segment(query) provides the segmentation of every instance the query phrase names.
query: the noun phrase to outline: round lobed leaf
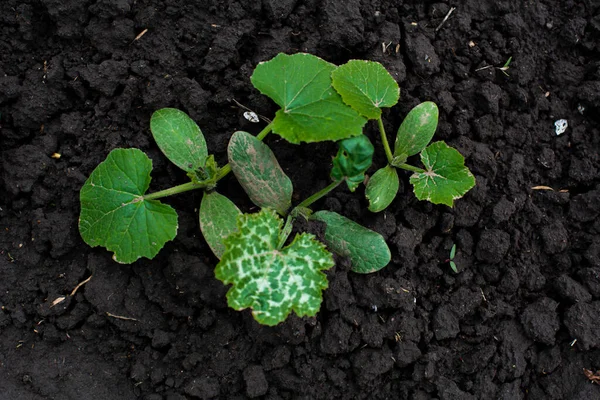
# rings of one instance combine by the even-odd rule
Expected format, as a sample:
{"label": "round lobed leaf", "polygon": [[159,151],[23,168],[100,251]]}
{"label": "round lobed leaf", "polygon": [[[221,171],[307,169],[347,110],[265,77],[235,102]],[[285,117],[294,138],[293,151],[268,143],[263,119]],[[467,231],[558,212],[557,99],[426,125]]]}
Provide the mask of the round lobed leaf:
{"label": "round lobed leaf", "polygon": [[198,125],[184,112],[180,110],[172,108],[163,108],[154,112],[151,118],[150,125],[153,136],[159,147],[168,159],[180,168],[187,172],[193,172],[198,170],[204,168],[206,159],[208,155],[205,139]]}
{"label": "round lobed leaf", "polygon": [[391,253],[383,237],[378,233],[368,229],[353,221],[334,212],[328,211],[319,211],[311,215],[310,219],[322,221],[327,224],[325,232],[325,242],[329,249],[342,256],[349,257],[352,271],[359,273],[368,273],[375,272],[388,265],[391,259]]}
{"label": "round lobed leaf", "polygon": [[436,104],[430,101],[419,104],[410,111],[402,123],[398,131],[395,143],[394,157],[398,157],[405,158],[417,154],[427,146],[433,137],[437,128],[439,111]]}
{"label": "round lobed leaf", "polygon": [[226,284],[233,284],[227,293],[228,305],[237,310],[251,308],[254,318],[261,324],[272,326],[284,321],[292,310],[299,316],[314,316],[319,311],[322,300],[322,291],[328,287],[327,277],[322,271],[331,268],[334,264],[332,255],[326,250],[324,245],[316,240],[313,235],[305,233],[296,236],[290,245],[280,250],[278,245],[282,229],[283,221],[273,210],[265,209],[255,214],[242,214],[238,219],[238,231],[225,239],[226,250],[215,270],[215,277]]}
{"label": "round lobed leaf", "polygon": [[386,167],[380,169],[372,176],[370,178],[366,186],[365,194],[367,199],[369,200],[369,205],[368,209],[373,212],[380,212],[389,206],[396,196],[399,189],[399,180],[397,170],[388,164]]}
{"label": "round lobed leaf", "polygon": [[459,199],[475,185],[475,178],[469,170],[464,164],[464,157],[455,149],[449,146],[445,143],[441,141],[432,144],[421,152],[421,160],[425,167],[425,171],[421,173],[415,173],[410,178],[410,183],[413,184],[416,197],[420,200],[427,200],[435,204],[443,204],[452,207],[454,200]]}
{"label": "round lobed leaf", "polygon": [[400,90],[397,83],[385,68],[380,63],[371,61],[359,60],[352,60],[332,71],[332,83],[334,88],[341,96],[344,102],[349,105],[359,113],[369,119],[376,119],[380,117],[382,107],[391,107],[397,103],[399,99]]}
{"label": "round lobed leaf", "polygon": [[212,192],[204,192],[199,211],[199,220],[202,233],[209,246],[217,258],[221,258],[225,250],[224,239],[233,233],[237,231],[237,217],[242,214],[238,207],[230,200],[226,197],[214,191]]}
{"label": "round lobed leaf", "polygon": [[266,144],[247,132],[237,131],[232,135],[227,149],[229,161],[233,172],[253,203],[262,208],[272,208],[283,216],[290,207],[293,190],[292,182],[280,166],[274,154]]}
{"label": "round lobed leaf", "polygon": [[176,236],[177,228],[177,214],[171,207],[156,200],[144,200],[143,196],[149,186],[152,161],[139,149],[114,149],[108,156],[106,160],[99,164],[86,181],[80,192],[81,212],[79,222],[80,233],[85,242],[93,247],[102,246],[114,253],[113,259],[120,263],[132,263],[141,257],[153,258],[164,245]]}
{"label": "round lobed leaf", "polygon": [[329,140],[338,140],[354,136],[360,135],[367,120],[343,102],[340,96],[332,87],[331,74],[336,66],[310,54],[298,53],[293,55],[279,54],[270,61],[260,63],[256,68],[251,78],[252,83],[260,92],[269,97],[281,107],[273,121],[273,131],[292,143],[309,142],[317,142]]}

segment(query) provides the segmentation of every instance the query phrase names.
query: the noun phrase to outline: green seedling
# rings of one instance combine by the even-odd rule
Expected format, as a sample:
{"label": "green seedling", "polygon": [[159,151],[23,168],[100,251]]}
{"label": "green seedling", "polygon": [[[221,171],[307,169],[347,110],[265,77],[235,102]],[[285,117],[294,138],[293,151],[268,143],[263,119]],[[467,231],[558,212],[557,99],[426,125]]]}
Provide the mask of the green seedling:
{"label": "green seedling", "polygon": [[[301,217],[327,222],[324,242],[330,250],[350,258],[353,270],[359,273],[373,272],[387,266],[392,256],[382,236],[336,213],[324,211],[313,213],[311,205],[344,182],[352,192],[364,181],[366,171],[371,165],[374,148],[361,130],[367,119],[345,103],[332,86],[331,74],[335,66],[309,54],[281,55],[258,65],[252,77],[253,84],[281,106],[273,121],[256,136],[240,131],[233,133],[227,149],[229,163],[221,167],[208,152],[205,139],[196,123],[182,111],[170,108],[158,110],[152,115],[150,127],[156,143],[167,158],[186,173],[190,182],[148,194],[152,161],[139,149],[116,149],[93,171],[80,192],[81,211],[79,225],[81,236],[90,246],[102,246],[114,253],[112,258],[119,263],[132,263],[142,257],[153,258],[166,243],[175,237],[178,225],[176,211],[158,199],[197,189],[204,190],[199,209],[200,228],[209,247],[220,261],[215,270],[216,277],[231,286],[227,296],[230,306],[236,309],[251,308],[255,319],[262,324],[274,325],[284,320],[291,311],[301,316],[316,314],[328,281],[322,271],[334,266],[331,253],[310,234],[299,234],[286,246],[295,219]],[[333,161],[330,184],[292,208],[293,185],[278,163],[272,151],[262,140],[271,130],[293,143],[338,140],[339,150]],[[218,184],[229,172],[233,173],[253,203],[262,209],[258,214],[245,214],[229,199],[216,191]]]}
{"label": "green seedling", "polygon": [[495,68],[502,72],[502,73],[508,77],[509,77],[509,74],[505,71],[508,71],[509,67],[510,64],[512,60],[512,56],[511,55],[502,67],[495,67],[492,65],[485,66],[477,69],[475,70],[476,72],[481,71],[486,69]]}
{"label": "green seedling", "polygon": [[458,273],[458,270],[456,265],[454,261],[453,262],[456,252],[456,244],[453,244],[452,248],[451,248],[449,257],[445,262],[449,263],[450,266],[454,273]]}
{"label": "green seedling", "polygon": [[[332,71],[332,85],[340,95],[343,101],[354,109],[364,117],[377,122],[386,156],[389,164],[376,172],[367,183],[366,196],[369,201],[369,210],[376,212],[382,211],[390,205],[399,190],[399,179],[396,168],[407,170],[413,172],[410,181],[413,186],[416,197],[420,200],[427,200],[435,204],[444,204],[452,207],[454,201],[462,196],[475,185],[475,179],[464,163],[464,159],[458,151],[441,142],[429,144],[436,130],[438,121],[438,109],[434,102],[425,102],[413,108],[405,118],[398,131],[393,153],[389,145],[381,116],[383,107],[390,107],[396,104],[399,98],[399,87],[393,78],[381,64],[368,61],[352,60]],[[408,158],[419,153],[424,169],[407,163]]]}

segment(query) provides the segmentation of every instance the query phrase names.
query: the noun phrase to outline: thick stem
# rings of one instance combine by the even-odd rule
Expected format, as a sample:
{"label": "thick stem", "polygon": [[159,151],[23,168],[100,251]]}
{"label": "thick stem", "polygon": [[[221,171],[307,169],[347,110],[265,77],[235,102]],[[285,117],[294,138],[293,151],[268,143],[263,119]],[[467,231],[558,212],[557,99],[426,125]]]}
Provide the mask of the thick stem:
{"label": "thick stem", "polygon": [[298,207],[303,207],[307,208],[316,201],[320,199],[326,195],[331,191],[336,188],[339,184],[343,182],[343,180],[338,180],[340,181],[335,181],[330,184],[326,187],[317,192],[306,199],[297,206]]}
{"label": "thick stem", "polygon": [[405,163],[398,165],[397,167],[402,169],[418,173],[422,173],[426,171],[422,169]]}
{"label": "thick stem", "polygon": [[143,196],[143,200],[153,200],[193,190],[204,188],[207,185],[189,182],[184,184],[160,191],[148,194]]}
{"label": "thick stem", "polygon": [[385,130],[381,116],[377,119],[377,121],[378,125],[381,136],[381,140],[385,151],[386,156],[388,160],[388,163],[391,163],[393,159],[393,154],[390,147]]}

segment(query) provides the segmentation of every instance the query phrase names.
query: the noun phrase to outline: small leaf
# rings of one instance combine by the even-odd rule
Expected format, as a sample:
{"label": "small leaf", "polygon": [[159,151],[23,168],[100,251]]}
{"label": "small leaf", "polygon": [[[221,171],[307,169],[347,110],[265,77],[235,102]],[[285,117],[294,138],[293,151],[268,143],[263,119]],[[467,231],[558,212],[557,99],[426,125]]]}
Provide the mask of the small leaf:
{"label": "small leaf", "polygon": [[449,264],[454,273],[458,273],[458,270],[456,265],[454,261],[450,261]]}
{"label": "small leaf", "polygon": [[369,210],[373,212],[380,212],[389,206],[396,196],[399,188],[399,180],[396,168],[389,165],[380,169],[372,176],[370,178],[366,186],[365,194],[369,202]]}
{"label": "small leaf", "polygon": [[204,192],[200,207],[199,216],[200,228],[205,239],[211,249],[217,258],[221,258],[225,250],[225,246],[223,240],[231,234],[237,231],[237,219],[241,212],[235,204],[225,196],[213,191],[214,192]]}
{"label": "small leaf", "polygon": [[382,107],[391,107],[398,102],[400,90],[396,81],[380,63],[371,61],[357,60],[352,60],[334,70],[332,76],[333,87],[341,96],[344,102],[349,105],[358,112],[369,119],[376,119],[380,117]]}
{"label": "small leaf", "polygon": [[418,153],[427,146],[433,137],[437,128],[439,111],[435,103],[431,102],[425,102],[418,105],[411,110],[402,123],[398,131],[395,146],[394,156],[408,157]]}
{"label": "small leaf", "polygon": [[456,244],[453,244],[453,245],[450,252],[450,260],[453,260],[455,256],[456,252]]}
{"label": "small leaf", "polygon": [[253,317],[261,324],[273,326],[285,320],[292,310],[299,316],[313,316],[319,311],[322,300],[322,291],[328,287],[327,276],[321,271],[331,268],[334,264],[332,255],[326,250],[324,245],[316,240],[312,234],[304,233],[296,236],[290,245],[282,249],[278,248],[283,222],[271,209],[264,209],[255,214],[243,214],[238,219],[238,231],[225,239],[226,250],[215,270],[215,276],[225,284],[233,284],[227,293],[228,305],[237,310],[252,308]]}
{"label": "small leaf", "polygon": [[173,108],[163,108],[154,112],[151,118],[150,125],[153,136],[159,147],[168,159],[180,168],[187,172],[192,172],[203,168],[207,157],[207,146],[203,135],[197,124],[184,112]]}
{"label": "small leaf", "polygon": [[273,131],[292,143],[309,142],[317,142],[329,140],[338,140],[354,136],[360,135],[366,120],[350,107],[345,104],[338,93],[332,88],[331,73],[336,66],[310,54],[299,53],[292,55],[280,54],[271,60],[258,64],[251,78],[252,83],[260,92],[269,97],[281,107],[273,121]]}
{"label": "small leaf", "polygon": [[228,147],[228,158],[233,172],[253,203],[262,208],[272,208],[283,216],[290,207],[293,188],[292,182],[282,169],[270,148],[251,134],[241,131],[236,131],[231,138]]}
{"label": "small leaf", "polygon": [[80,233],[85,242],[93,247],[102,246],[114,253],[113,260],[122,263],[132,263],[141,257],[153,258],[164,245],[175,237],[177,230],[177,214],[171,207],[156,200],[144,200],[143,196],[149,186],[151,178],[152,162],[143,152],[137,149],[114,149],[108,156],[106,160],[99,164],[86,181],[80,192],[81,212],[79,222]]}
{"label": "small leaf", "polygon": [[427,200],[435,204],[444,204],[451,207],[453,206],[453,201],[460,198],[475,185],[475,178],[464,164],[464,158],[457,150],[440,141],[432,144],[421,152],[421,160],[426,169],[424,172],[413,174],[410,178],[410,183],[414,185],[414,190],[416,197],[420,200]]}
{"label": "small leaf", "polygon": [[367,136],[361,135],[359,136],[343,140],[338,143],[339,148],[338,153],[333,160],[333,167],[331,173],[332,180],[337,181],[344,179],[352,192],[365,180],[364,172],[371,166],[374,148]]}
{"label": "small leaf", "polygon": [[377,271],[388,265],[391,259],[391,253],[383,237],[378,233],[368,229],[353,221],[334,212],[328,211],[318,211],[311,216],[310,219],[322,221],[327,223],[325,234],[325,242],[330,249],[341,256],[349,257],[352,264],[352,271],[359,273],[369,273]]}

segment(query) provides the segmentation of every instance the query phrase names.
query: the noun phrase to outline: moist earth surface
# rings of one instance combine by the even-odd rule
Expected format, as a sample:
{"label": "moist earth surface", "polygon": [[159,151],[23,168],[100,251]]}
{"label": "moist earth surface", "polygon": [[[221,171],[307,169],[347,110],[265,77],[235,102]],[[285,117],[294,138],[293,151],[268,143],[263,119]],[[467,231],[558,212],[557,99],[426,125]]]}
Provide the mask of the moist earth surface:
{"label": "moist earth surface", "polygon": [[[590,382],[583,370],[600,371],[600,3],[596,0],[418,2],[378,0],[183,1],[131,0],[3,0],[0,4],[0,394],[1,400],[106,399],[180,400],[185,399],[600,399],[600,386]],[[382,62],[401,86],[400,104],[384,113],[388,134],[393,134],[410,108],[427,99],[440,105],[440,123],[434,140],[444,140],[461,151],[478,185],[452,208],[416,201],[409,183],[409,173],[401,172],[401,194],[385,212],[370,214],[362,192],[339,188],[314,206],[338,212],[383,234],[393,252],[391,264],[370,276],[351,273],[348,261],[337,257],[320,313],[314,318],[291,317],[275,328],[259,326],[247,311],[237,312],[226,307],[226,287],[214,278],[215,259],[199,233],[197,211],[202,193],[190,192],[165,200],[179,212],[179,234],[152,260],[141,260],[129,266],[116,264],[105,249],[88,247],[78,234],[79,190],[96,165],[114,148],[139,147],[153,159],[152,191],[186,182],[186,176],[163,157],[148,131],[150,115],[160,107],[177,107],[187,112],[202,128],[210,150],[224,165],[228,140],[236,129],[256,133],[264,127],[243,118],[244,106],[272,119],[276,106],[252,87],[249,78],[256,64],[280,53],[309,52],[339,65],[352,58]],[[293,181],[298,201],[327,185],[335,145],[329,143],[293,146],[271,134],[266,140]],[[220,182],[220,188],[246,212],[256,211],[232,176]],[[386,163],[375,125],[366,128],[377,149],[371,174]],[[454,243],[457,247],[455,274],[446,260]],[[567,119],[568,129],[557,137],[554,121]],[[318,234],[323,226],[302,226]]]}

